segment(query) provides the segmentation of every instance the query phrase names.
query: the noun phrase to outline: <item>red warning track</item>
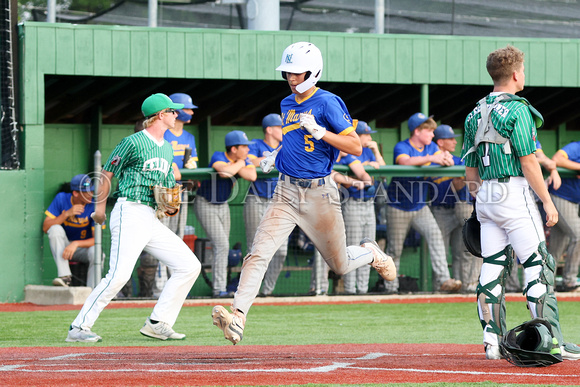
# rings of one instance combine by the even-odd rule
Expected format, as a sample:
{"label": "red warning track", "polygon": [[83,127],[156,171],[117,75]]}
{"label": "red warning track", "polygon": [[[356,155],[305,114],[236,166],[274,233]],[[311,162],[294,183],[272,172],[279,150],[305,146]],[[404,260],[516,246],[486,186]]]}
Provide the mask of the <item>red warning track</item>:
{"label": "red warning track", "polygon": [[347,384],[374,383],[380,384],[410,382],[418,383],[449,382],[472,383],[486,381],[501,383],[568,385],[577,383],[580,363],[568,361],[545,368],[519,368],[502,360],[486,361],[480,345],[419,344],[349,344],[344,345],[272,346],[238,346],[132,347],[4,348],[0,353],[0,379],[3,385],[83,386],[186,385],[266,385],[321,383]]}

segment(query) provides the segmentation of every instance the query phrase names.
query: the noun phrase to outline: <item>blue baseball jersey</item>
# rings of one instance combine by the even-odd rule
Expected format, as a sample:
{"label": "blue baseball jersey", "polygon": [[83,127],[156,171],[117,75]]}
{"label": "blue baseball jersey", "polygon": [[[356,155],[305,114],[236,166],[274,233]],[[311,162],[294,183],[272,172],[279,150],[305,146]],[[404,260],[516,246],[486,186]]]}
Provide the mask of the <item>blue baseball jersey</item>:
{"label": "blue baseball jersey", "polygon": [[[574,178],[562,178],[562,184],[558,190],[554,190],[552,186],[550,186],[550,193],[551,193],[559,197],[574,203],[580,204],[580,175]],[[580,141],[576,141],[568,144],[557,152],[563,152],[570,161],[580,163]]]}
{"label": "blue baseball jersey", "polygon": [[184,168],[184,157],[186,148],[192,148],[191,157],[193,160],[198,161],[198,157],[196,148],[195,137],[190,133],[184,130],[182,132],[180,136],[176,136],[175,133],[169,129],[164,132],[164,139],[171,144],[174,152],[173,164],[174,162],[180,170]]}
{"label": "blue baseball jersey", "polygon": [[[222,204],[226,202],[230,195],[233,187],[236,182],[236,177],[222,178],[217,175],[215,179],[204,180],[197,191],[197,195],[202,196],[211,203],[216,204]],[[215,151],[210,160],[209,166],[215,169],[215,165],[220,163],[227,164],[234,163],[235,161],[229,158],[225,152]],[[249,158],[245,159],[246,166],[254,167]]]}
{"label": "blue baseball jersey", "polygon": [[[426,205],[427,196],[429,184],[421,177],[394,177],[389,185],[387,190],[388,200],[388,204],[396,208],[406,211],[418,211]],[[394,164],[398,164],[397,162],[400,157],[406,155],[412,157],[424,156],[437,154],[441,152],[436,144],[432,142],[421,149],[417,148],[411,143],[409,138],[396,144],[394,148]],[[425,166],[432,164],[426,163]]]}
{"label": "blue baseball jersey", "polygon": [[[254,182],[252,182],[249,188],[249,194],[252,194],[269,199],[273,197],[274,190],[277,184],[278,177],[274,177],[272,178],[262,178],[258,179]],[[263,157],[265,151],[271,152],[275,149],[271,147],[261,139],[254,139],[252,144],[249,145],[249,153],[248,158],[253,159]]]}
{"label": "blue baseball jersey", "polygon": [[300,128],[300,113],[309,113],[314,116],[317,124],[323,127],[328,131],[341,135],[347,135],[354,130],[349,112],[341,98],[327,91],[318,88],[304,100],[297,101],[297,96],[291,95],[285,98],[281,103],[281,107],[283,126],[283,145],[276,159],[276,168],[282,173],[296,178],[309,179],[321,178],[330,174],[333,166],[339,155],[339,150],[322,140],[316,140],[308,131]]}
{"label": "blue baseball jersey", "polygon": [[[71,216],[64,221],[62,225],[69,241],[84,240],[93,238],[93,233],[94,221],[90,216],[94,211],[94,203],[85,204],[84,212],[77,216]],[[62,212],[72,208],[72,193],[59,192],[56,196],[48,208],[45,212],[46,216],[53,219],[59,216]]]}
{"label": "blue baseball jersey", "polygon": [[[471,197],[466,185],[459,191],[455,193],[452,187],[452,177],[437,177],[431,179],[435,186],[430,186],[430,197],[432,206],[439,206],[443,205],[452,206],[458,201],[471,202]],[[454,165],[465,165],[461,158],[454,155],[451,155],[454,161]],[[434,166],[440,164],[433,163]]]}
{"label": "blue baseball jersey", "polygon": [[[350,166],[354,164],[360,163],[364,165],[371,161],[376,161],[375,155],[371,149],[367,148],[363,148],[363,152],[360,156],[348,155],[342,158],[339,163],[345,165]],[[370,199],[374,197],[375,189],[367,189],[361,190],[353,186],[352,186],[347,189],[349,193],[350,197],[361,199]]]}

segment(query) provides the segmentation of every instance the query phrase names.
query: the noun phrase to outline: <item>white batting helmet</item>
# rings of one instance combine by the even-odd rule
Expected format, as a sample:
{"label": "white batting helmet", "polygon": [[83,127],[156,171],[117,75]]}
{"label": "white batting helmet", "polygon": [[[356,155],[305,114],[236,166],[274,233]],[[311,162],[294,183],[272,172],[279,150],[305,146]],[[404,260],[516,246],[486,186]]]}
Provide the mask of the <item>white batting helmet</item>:
{"label": "white batting helmet", "polygon": [[323,68],[323,61],[321,52],[314,44],[307,42],[298,42],[292,44],[285,49],[282,55],[281,64],[275,69],[282,72],[282,77],[286,80],[286,72],[297,74],[307,73],[304,82],[296,86],[296,90],[301,94],[315,85],[321,77]]}

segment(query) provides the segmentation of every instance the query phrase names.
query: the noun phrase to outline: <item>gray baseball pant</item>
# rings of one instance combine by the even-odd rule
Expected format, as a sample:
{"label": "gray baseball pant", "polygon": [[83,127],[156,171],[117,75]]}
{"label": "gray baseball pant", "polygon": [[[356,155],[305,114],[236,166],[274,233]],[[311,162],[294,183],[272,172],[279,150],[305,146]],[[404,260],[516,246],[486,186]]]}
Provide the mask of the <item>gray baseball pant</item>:
{"label": "gray baseball pant", "polygon": [[213,204],[208,201],[202,196],[197,196],[194,202],[194,211],[198,220],[201,224],[208,238],[212,242],[213,250],[212,270],[213,276],[213,295],[219,295],[220,292],[225,292],[227,285],[227,274],[228,258],[230,246],[229,244],[230,226],[230,211],[228,203],[218,204]]}
{"label": "gray baseball pant", "polygon": [[430,207],[441,231],[446,253],[451,246],[452,258],[452,268],[454,278],[462,281],[462,290],[468,292],[475,292],[479,281],[479,276],[483,260],[469,253],[463,241],[462,230],[465,219],[470,217],[473,207],[471,204],[463,202],[456,202],[454,208],[448,208],[441,206],[436,206]]}
{"label": "gray baseball pant", "polygon": [[[387,252],[393,259],[397,268],[397,272],[399,272],[400,260],[406,235],[412,226],[416,230],[426,239],[429,249],[433,273],[433,289],[438,290],[442,284],[450,278],[446,254],[441,232],[433,215],[426,205],[418,211],[404,211],[388,205],[386,206],[387,226],[387,240],[388,238]],[[385,281],[385,287],[387,291],[397,292],[399,284],[398,278],[390,282]]]}
{"label": "gray baseball pant", "polygon": [[570,287],[576,286],[580,262],[580,229],[579,204],[574,203],[555,195],[551,195],[553,201],[559,213],[559,221],[552,229],[551,233],[549,250],[557,261],[565,251],[566,255],[562,276],[564,285]]}
{"label": "gray baseball pant", "polygon": [[[259,224],[271,200],[260,196],[248,194],[246,197],[243,210],[244,214],[246,233],[247,247],[249,252]],[[288,239],[286,239],[274,255],[265,274],[262,286],[262,294],[267,295],[272,294],[279,276],[283,268],[286,259],[288,248]]]}
{"label": "gray baseball pant", "polygon": [[[374,258],[373,252],[360,246],[346,246],[346,237],[338,190],[335,181],[328,176],[320,179],[296,181],[300,183],[312,183],[311,187],[307,188],[291,183],[295,179],[280,174],[281,179],[276,188],[273,199],[261,221],[255,236],[251,251],[244,259],[239,285],[234,298],[233,308],[247,314],[259,290],[265,272],[272,257],[296,226],[300,227],[314,244],[330,268],[336,273],[341,275],[371,263]],[[324,179],[324,184],[319,183]]]}
{"label": "gray baseball pant", "polygon": [[[62,225],[52,225],[47,232],[50,247],[57,269],[58,277],[71,276],[69,261],[63,258],[63,253],[65,249],[71,242],[70,242]],[[89,263],[87,275],[87,286],[93,288],[96,286],[95,279],[94,254],[94,246],[87,248],[78,247],[70,260],[76,262]]]}
{"label": "gray baseball pant", "polygon": [[[346,241],[347,245],[352,245],[359,244],[364,237],[374,240],[376,235],[376,218],[373,200],[364,201],[355,199],[351,197],[343,204],[343,214],[346,232]],[[355,270],[348,273],[343,276],[344,291],[348,294],[356,294],[354,293],[364,294],[368,292],[370,273],[370,266],[362,266]]]}

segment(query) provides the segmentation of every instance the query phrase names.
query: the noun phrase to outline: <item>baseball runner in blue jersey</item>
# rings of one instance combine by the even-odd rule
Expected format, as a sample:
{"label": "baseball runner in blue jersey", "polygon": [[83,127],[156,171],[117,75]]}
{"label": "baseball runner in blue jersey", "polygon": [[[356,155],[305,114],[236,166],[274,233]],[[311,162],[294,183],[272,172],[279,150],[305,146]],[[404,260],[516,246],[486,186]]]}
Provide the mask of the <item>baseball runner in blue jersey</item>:
{"label": "baseball runner in blue jersey", "polygon": [[296,226],[300,227],[311,240],[332,270],[339,275],[349,272],[369,263],[387,280],[395,279],[396,270],[391,257],[382,252],[374,241],[366,238],[361,241],[359,246],[346,246],[344,225],[337,186],[330,174],[340,151],[360,156],[362,148],[346,106],[339,97],[315,86],[322,74],[323,62],[319,49],[311,43],[300,42],[288,46],[282,56],[281,65],[277,68],[289,84],[292,94],[283,100],[281,104],[283,127],[283,145],[275,158],[275,165],[280,173],[273,199],[258,227],[250,253],[244,259],[238,288],[235,294],[231,314],[222,306],[215,306],[212,312],[213,323],[223,331],[225,338],[236,344],[242,339],[246,316],[258,292],[265,272],[272,257]]}
{"label": "baseball runner in blue jersey", "polygon": [[[106,202],[113,176],[119,177],[118,191],[114,193],[117,201],[111,213],[110,225],[111,237],[110,270],[86,300],[81,310],[71,325],[66,342],[96,342],[102,340],[100,336],[90,330],[102,311],[129,279],[140,253],[145,250],[174,271],[164,288],[155,307],[140,331],[143,335],[162,340],[184,339],[185,335],[176,332],[172,329],[187,295],[201,270],[201,264],[183,240],[161,223],[156,213],[161,209],[160,202],[156,200],[152,187],[160,185],[171,188],[176,184],[171,168],[173,150],[170,144],[163,139],[163,133],[174,125],[177,109],[181,109],[184,105],[173,103],[166,95],[160,93],[149,96],[142,104],[142,112],[146,119],[143,130],[123,139],[112,152],[104,166],[98,193],[95,211],[91,216],[97,224],[102,224],[105,219]],[[166,211],[166,215],[177,215],[174,211]]]}
{"label": "baseball runner in blue jersey", "polygon": [[[278,177],[271,178],[260,178],[251,184],[244,202],[244,215],[246,231],[246,237],[248,250],[251,248],[254,236],[258,227],[260,221],[273,197],[275,187],[277,186]],[[258,167],[263,159],[270,153],[276,150],[280,145],[282,141],[282,120],[279,114],[272,113],[264,117],[262,121],[262,125],[264,133],[264,139],[254,139],[248,148],[250,148],[248,156],[254,165]],[[265,274],[262,286],[261,294],[265,296],[271,295],[275,287],[278,278],[286,259],[288,247],[288,240],[285,240],[275,254],[271,261]]]}
{"label": "baseball runner in blue jersey", "polygon": [[477,292],[477,305],[479,318],[483,329],[483,341],[487,360],[502,358],[499,343],[507,331],[504,287],[506,278],[517,256],[524,269],[526,302],[532,318],[543,318],[549,322],[563,359],[572,360],[580,359],[580,347],[564,341],[559,319],[558,303],[554,291],[555,260],[546,248],[544,231],[536,205],[529,192],[530,185],[542,202],[548,228],[558,223],[558,213],[545,186],[540,166],[536,157],[536,128],[543,126],[543,117],[528,101],[515,95],[525,87],[524,53],[511,45],[494,51],[487,56],[486,68],[493,81],[493,92],[481,99],[465,121],[465,135],[462,154],[466,167],[466,182],[472,194],[476,199],[477,217],[481,224],[481,251],[483,262]]}

